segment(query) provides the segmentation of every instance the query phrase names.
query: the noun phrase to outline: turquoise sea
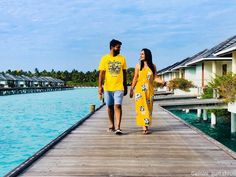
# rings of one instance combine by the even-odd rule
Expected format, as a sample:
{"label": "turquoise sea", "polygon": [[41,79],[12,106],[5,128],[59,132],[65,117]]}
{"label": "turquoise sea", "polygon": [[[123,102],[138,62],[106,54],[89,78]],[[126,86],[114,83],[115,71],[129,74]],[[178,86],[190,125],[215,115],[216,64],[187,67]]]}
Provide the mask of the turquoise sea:
{"label": "turquoise sea", "polygon": [[97,88],[79,88],[73,90],[50,92],[28,94],[5,96],[0,96],[0,170],[0,176],[3,176],[23,162],[48,143],[89,113],[89,108],[90,104],[95,104],[97,109],[102,103],[98,100],[97,92]]}
{"label": "turquoise sea", "polygon": [[235,152],[236,152],[236,136],[231,134],[231,129],[230,120],[225,119],[224,117],[218,116],[217,119],[217,124],[214,126],[211,125],[211,122],[210,115],[208,115],[208,119],[207,121],[203,121],[203,119],[201,119],[197,118],[197,112],[193,110],[188,113],[186,113],[180,110],[172,110],[171,112],[176,115],[180,118],[184,120],[186,122],[192,125],[200,130],[209,136],[213,138],[222,144],[226,146]]}

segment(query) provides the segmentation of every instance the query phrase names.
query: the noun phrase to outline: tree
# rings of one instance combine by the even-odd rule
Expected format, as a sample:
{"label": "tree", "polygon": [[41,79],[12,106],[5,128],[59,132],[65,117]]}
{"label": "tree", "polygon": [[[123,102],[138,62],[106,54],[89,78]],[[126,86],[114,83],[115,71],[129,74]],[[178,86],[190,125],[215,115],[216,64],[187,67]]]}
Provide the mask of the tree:
{"label": "tree", "polygon": [[40,76],[39,71],[36,67],[35,69],[35,76],[39,77]]}
{"label": "tree", "polygon": [[221,76],[216,76],[214,80],[209,83],[209,85],[212,89],[216,89],[218,90],[221,97],[225,99],[224,100],[226,103],[235,102],[236,96],[236,74],[234,74],[231,72],[225,75]]}
{"label": "tree", "polygon": [[176,78],[174,79],[169,81],[168,87],[172,90],[177,89],[183,90],[185,91],[189,91],[190,88],[194,87],[194,86],[191,81],[189,81],[183,78]]}
{"label": "tree", "polygon": [[127,71],[127,84],[130,85],[131,85],[134,74],[135,68],[128,68]]}

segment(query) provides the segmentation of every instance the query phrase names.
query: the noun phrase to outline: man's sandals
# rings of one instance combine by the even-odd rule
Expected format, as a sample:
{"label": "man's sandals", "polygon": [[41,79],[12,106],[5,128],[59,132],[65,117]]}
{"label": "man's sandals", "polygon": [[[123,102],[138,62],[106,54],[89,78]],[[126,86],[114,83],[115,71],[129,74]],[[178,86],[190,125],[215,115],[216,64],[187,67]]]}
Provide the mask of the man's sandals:
{"label": "man's sandals", "polygon": [[115,134],[118,135],[122,135],[123,134],[121,130],[120,129],[116,129],[118,130],[115,130]]}

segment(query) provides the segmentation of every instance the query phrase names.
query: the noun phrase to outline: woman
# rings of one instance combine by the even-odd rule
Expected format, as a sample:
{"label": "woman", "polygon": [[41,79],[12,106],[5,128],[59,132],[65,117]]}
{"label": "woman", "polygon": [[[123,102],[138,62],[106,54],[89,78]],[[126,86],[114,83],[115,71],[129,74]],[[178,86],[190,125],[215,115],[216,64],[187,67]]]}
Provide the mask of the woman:
{"label": "woman", "polygon": [[134,92],[134,87],[135,89],[135,93],[136,117],[136,121],[138,126],[142,126],[143,128],[143,134],[147,134],[149,133],[149,129],[148,129],[152,122],[153,99],[154,95],[154,87],[153,85],[154,81],[165,85],[165,82],[158,78],[156,74],[156,66],[153,64],[151,50],[145,48],[141,50],[140,57],[141,63],[136,65],[133,79],[130,91],[130,96],[132,99]]}

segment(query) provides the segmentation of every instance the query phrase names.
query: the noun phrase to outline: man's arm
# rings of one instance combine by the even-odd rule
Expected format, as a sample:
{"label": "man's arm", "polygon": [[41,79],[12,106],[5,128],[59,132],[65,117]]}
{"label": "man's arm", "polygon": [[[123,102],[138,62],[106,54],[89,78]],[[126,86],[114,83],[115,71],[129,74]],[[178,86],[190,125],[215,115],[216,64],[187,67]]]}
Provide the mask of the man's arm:
{"label": "man's arm", "polygon": [[127,77],[126,70],[123,70],[123,79],[124,93],[124,97],[127,93]]}
{"label": "man's arm", "polygon": [[99,73],[98,86],[98,91],[99,95],[102,95],[103,93],[103,87],[102,87],[105,77],[105,71],[104,70],[100,70]]}

